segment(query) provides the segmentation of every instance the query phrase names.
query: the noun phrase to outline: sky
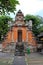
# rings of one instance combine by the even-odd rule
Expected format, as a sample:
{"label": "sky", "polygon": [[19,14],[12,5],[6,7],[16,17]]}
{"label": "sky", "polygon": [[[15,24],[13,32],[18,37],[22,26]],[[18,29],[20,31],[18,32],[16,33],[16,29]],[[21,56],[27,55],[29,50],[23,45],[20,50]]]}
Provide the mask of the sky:
{"label": "sky", "polygon": [[[31,15],[38,15],[43,17],[43,0],[18,0],[20,4],[20,5],[17,5],[16,10],[17,10],[15,13],[20,9],[23,12],[24,15],[26,15],[26,14],[31,14]],[[13,14],[11,14],[11,17],[14,17],[14,15]],[[13,16],[12,15],[13,15]]]}

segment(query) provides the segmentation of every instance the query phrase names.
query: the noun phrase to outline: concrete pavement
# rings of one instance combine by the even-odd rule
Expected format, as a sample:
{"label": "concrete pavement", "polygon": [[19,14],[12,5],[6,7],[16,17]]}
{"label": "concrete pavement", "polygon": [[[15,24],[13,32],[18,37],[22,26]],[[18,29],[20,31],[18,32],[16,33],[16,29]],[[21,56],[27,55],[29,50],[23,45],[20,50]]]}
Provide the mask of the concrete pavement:
{"label": "concrete pavement", "polygon": [[25,56],[15,56],[14,58],[13,65],[26,65]]}
{"label": "concrete pavement", "polygon": [[[9,58],[15,58],[13,59],[13,64],[12,65],[27,65],[27,63],[28,63],[28,65],[43,65],[43,55],[39,53],[31,53],[30,54],[26,56],[26,55],[25,56],[14,56],[14,54],[10,54],[10,53],[2,53],[2,52],[0,52],[0,58],[8,58],[9,59]],[[28,60],[28,62],[26,62]],[[26,59],[28,59],[26,60]],[[26,59],[25,58],[26,58]]]}
{"label": "concrete pavement", "polygon": [[32,53],[27,56],[27,60],[28,62],[27,61],[28,65],[43,65],[43,55],[39,53]]}

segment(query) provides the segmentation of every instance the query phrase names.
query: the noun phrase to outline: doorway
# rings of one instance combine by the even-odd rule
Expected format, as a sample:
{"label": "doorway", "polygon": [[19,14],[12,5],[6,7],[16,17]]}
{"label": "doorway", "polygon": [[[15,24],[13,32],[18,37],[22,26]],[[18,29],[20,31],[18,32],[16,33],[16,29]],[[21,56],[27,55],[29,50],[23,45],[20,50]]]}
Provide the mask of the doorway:
{"label": "doorway", "polygon": [[22,30],[18,30],[18,39],[17,37],[18,41],[16,44],[15,51],[15,55],[18,55],[16,56],[21,55],[21,56],[25,55],[24,50],[24,43],[22,41]]}
{"label": "doorway", "polygon": [[22,30],[18,30],[18,42],[22,42]]}

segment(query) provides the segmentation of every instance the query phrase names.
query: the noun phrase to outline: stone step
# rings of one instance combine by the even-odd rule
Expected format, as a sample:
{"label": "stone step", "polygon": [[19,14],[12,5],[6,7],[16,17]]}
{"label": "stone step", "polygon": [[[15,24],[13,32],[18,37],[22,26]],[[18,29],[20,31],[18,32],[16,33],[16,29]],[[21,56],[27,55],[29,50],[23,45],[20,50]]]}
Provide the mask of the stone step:
{"label": "stone step", "polygon": [[15,56],[25,56],[25,53],[23,52],[15,51]]}

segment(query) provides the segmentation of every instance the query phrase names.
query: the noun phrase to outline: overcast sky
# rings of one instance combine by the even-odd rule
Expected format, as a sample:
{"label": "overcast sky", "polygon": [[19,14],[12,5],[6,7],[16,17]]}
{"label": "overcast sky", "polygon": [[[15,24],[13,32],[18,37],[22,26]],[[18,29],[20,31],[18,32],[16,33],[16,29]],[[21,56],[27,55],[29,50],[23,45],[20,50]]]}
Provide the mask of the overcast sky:
{"label": "overcast sky", "polygon": [[[20,8],[21,10],[24,14],[24,15],[29,14],[42,16],[43,18],[43,0],[18,0],[20,4],[20,6],[19,4],[16,8],[17,10],[16,13]],[[12,17],[14,17],[13,15]],[[12,14],[11,13],[11,15],[12,15]]]}

